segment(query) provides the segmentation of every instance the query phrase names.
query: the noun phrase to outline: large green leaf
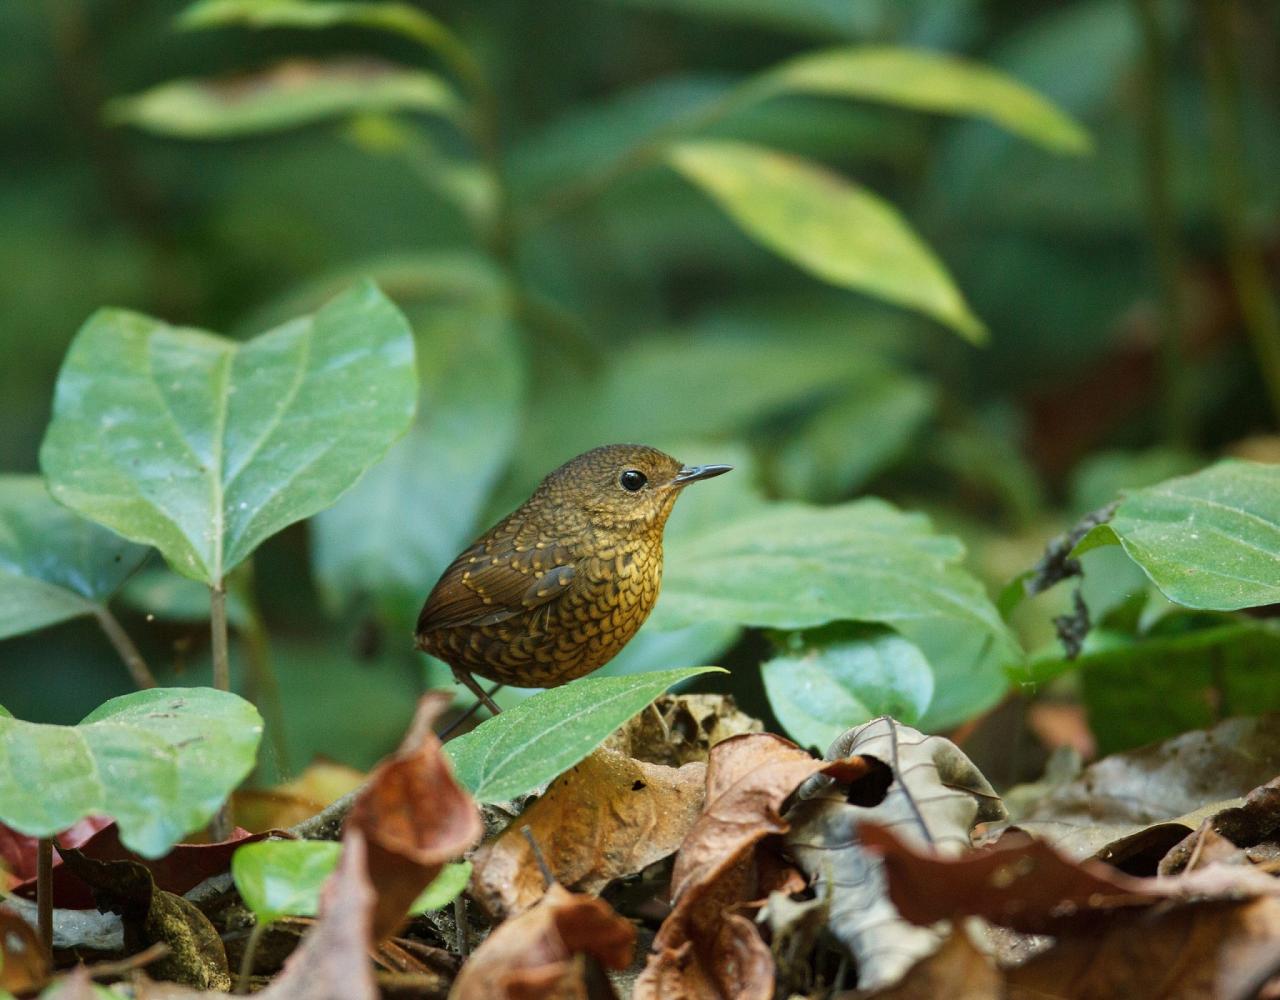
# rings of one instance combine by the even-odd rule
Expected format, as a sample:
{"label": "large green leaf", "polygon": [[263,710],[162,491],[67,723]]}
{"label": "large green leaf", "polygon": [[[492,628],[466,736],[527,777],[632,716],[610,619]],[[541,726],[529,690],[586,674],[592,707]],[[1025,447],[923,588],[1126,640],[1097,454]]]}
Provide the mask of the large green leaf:
{"label": "large green leaf", "polygon": [[985,327],[973,313],[941,263],[891,204],[835,173],[803,159],[748,144],[728,141],[700,140],[675,144],[668,153],[668,162],[687,179],[708,193],[750,237],[814,276],[838,286],[858,290],[929,315],[977,343],[985,338]]}
{"label": "large green leaf", "polygon": [[0,638],[5,638],[78,616],[94,613],[121,585],[147,555],[147,548],[132,544],[57,504],[49,495],[41,478],[34,476],[4,476],[0,478]]}
{"label": "large green leaf", "polygon": [[457,115],[461,103],[451,87],[437,75],[421,70],[411,70],[371,60],[290,61],[255,74],[217,79],[182,79],[166,82],[137,95],[114,100],[107,105],[107,116],[113,122],[137,126],[152,132],[191,139],[223,139],[288,129],[330,118],[390,111],[423,112],[449,117]]}
{"label": "large green leaf", "polygon": [[792,636],[786,652],[766,662],[761,669],[770,705],[787,732],[801,744],[824,749],[849,729],[876,716],[887,715],[912,725],[925,713],[935,691],[932,668],[919,649],[892,631],[838,628],[816,634]]}
{"label": "large green leaf", "polygon": [[[267,840],[244,845],[237,849],[232,859],[232,874],[237,888],[245,904],[263,922],[270,922],[284,916],[315,916],[318,912],[322,886],[336,866],[343,846],[339,842],[315,840]],[[447,864],[408,910],[414,914],[446,906],[465,889],[471,870],[470,862]]]}
{"label": "large green leaf", "polygon": [[400,627],[411,624],[427,591],[446,566],[483,525],[478,523],[485,503],[516,442],[522,410],[525,359],[496,287],[488,297],[410,309],[416,332],[421,395],[415,426],[345,497],[315,520],[313,557],[317,577],[331,606],[343,606],[359,595],[372,595],[383,614]]}
{"label": "large green leaf", "polygon": [[870,46],[828,49],[799,56],[766,73],[751,85],[750,94],[807,93],[870,100],[927,111],[984,118],[1055,152],[1082,153],[1090,149],[1089,137],[1082,127],[1046,99],[1000,71],[968,60],[931,51],[892,47]]}
{"label": "large green leaf", "polygon": [[934,728],[956,723],[999,700],[1007,686],[1005,669],[1020,662],[1021,651],[977,580],[960,567],[964,547],[953,538],[933,534],[925,516],[901,512],[883,501],[866,499],[824,509],[791,504],[772,504],[668,549],[662,592],[652,617],[658,627],[681,627],[700,622],[723,622],[786,629],[805,629],[843,620],[890,626],[922,651],[935,675],[935,697],[922,723]]}
{"label": "large green leaf", "polygon": [[618,677],[588,677],[542,692],[490,719],[472,731],[444,745],[453,762],[456,777],[479,802],[506,801],[541,786],[583,759],[616,729],[676,682],[720,668],[698,667]]}
{"label": "large green leaf", "polygon": [[154,688],[108,700],[76,726],[35,724],[0,715],[0,821],[28,836],[53,836],[90,814],[107,814],[117,821],[122,843],[143,856],[161,857],[185,835],[204,826],[253,767],[263,723],[256,709],[238,696],[206,688]]}
{"label": "large green leaf", "polygon": [[41,449],[41,462],[55,498],[130,539],[155,545],[178,572],[202,582],[218,582],[268,536],[331,505],[409,427],[417,399],[412,335],[401,313],[372,284],[366,283],[337,298],[311,316],[300,318],[244,344],[119,310],[102,310],[86,323],[71,346],[57,381],[53,419]]}
{"label": "large green leaf", "polygon": [[1231,610],[1280,603],[1280,466],[1228,459],[1191,476],[1180,477],[1130,493],[1122,500],[1111,521],[1094,529],[1078,544],[1077,553],[1117,541],[1170,601],[1188,607],[1207,610]]}

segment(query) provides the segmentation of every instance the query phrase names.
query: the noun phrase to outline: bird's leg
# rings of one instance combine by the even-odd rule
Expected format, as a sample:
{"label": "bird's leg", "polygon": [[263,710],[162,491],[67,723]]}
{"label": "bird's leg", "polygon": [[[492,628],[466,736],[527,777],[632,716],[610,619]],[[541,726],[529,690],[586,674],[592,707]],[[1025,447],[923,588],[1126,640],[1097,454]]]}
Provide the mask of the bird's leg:
{"label": "bird's leg", "polygon": [[[437,736],[441,741],[445,740],[471,717],[484,702],[477,700],[468,707],[465,712],[442,730]],[[488,695],[491,699],[504,685],[498,682],[490,690]]]}
{"label": "bird's leg", "polygon": [[501,710],[493,700],[491,695],[499,690],[503,686],[499,684],[495,686],[492,692],[486,693],[480,685],[469,672],[455,667],[453,672],[456,680],[467,687],[476,697],[482,703],[488,708],[493,715],[501,714]]}

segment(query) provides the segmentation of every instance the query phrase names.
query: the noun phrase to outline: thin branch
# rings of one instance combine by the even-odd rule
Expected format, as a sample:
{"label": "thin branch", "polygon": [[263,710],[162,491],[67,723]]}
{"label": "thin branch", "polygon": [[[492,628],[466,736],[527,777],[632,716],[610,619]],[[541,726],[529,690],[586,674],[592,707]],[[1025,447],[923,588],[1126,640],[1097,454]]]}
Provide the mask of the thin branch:
{"label": "thin branch", "polygon": [[97,605],[94,614],[102,629],[123,661],[131,676],[136,687],[140,689],[153,688],[157,686],[156,680],[136,646],[115,617],[105,605]]}
{"label": "thin branch", "polygon": [[213,668],[213,685],[217,690],[230,691],[230,670],[228,644],[228,630],[226,612],[226,593],[223,581],[210,585],[211,603],[211,615],[210,619]]}
{"label": "thin branch", "polygon": [[1203,7],[1207,30],[1206,73],[1209,94],[1212,156],[1219,203],[1220,220],[1226,241],[1229,269],[1242,314],[1276,418],[1280,421],[1280,311],[1269,289],[1266,267],[1257,246],[1250,241],[1246,232],[1247,193],[1243,168],[1246,156],[1240,124],[1240,80],[1233,26],[1234,3],[1229,0],[1208,0]]}

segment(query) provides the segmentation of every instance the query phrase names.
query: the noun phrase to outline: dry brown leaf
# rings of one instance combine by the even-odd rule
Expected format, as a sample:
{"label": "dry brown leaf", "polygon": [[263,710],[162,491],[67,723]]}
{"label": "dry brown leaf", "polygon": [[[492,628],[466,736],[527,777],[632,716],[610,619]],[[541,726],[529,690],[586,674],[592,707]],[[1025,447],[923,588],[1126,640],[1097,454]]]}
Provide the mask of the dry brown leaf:
{"label": "dry brown leaf", "polygon": [[936,930],[914,926],[900,917],[889,899],[881,860],[864,850],[856,835],[861,822],[873,822],[892,827],[901,834],[946,854],[969,850],[970,832],[977,820],[995,821],[1005,815],[999,798],[971,761],[949,739],[930,737],[884,716],[849,731],[832,745],[827,756],[856,753],[875,761],[873,772],[846,791],[815,780],[801,792],[809,795],[787,813],[794,827],[786,839],[789,852],[823,891],[831,893],[831,931],[856,961],[861,989],[881,988],[898,980],[911,966],[940,946],[942,938]]}
{"label": "dry brown leaf", "polygon": [[556,881],[572,890],[598,894],[612,879],[630,875],[675,852],[700,812],[703,800],[706,766],[696,762],[677,768],[635,760],[603,747],[555,780],[545,793],[495,839],[481,847],[471,859],[474,866],[470,892],[495,919],[524,911],[544,895],[546,885],[524,830],[530,831]]}
{"label": "dry brown leaf", "polygon": [[234,818],[240,826],[255,832],[287,828],[307,820],[344,795],[356,789],[364,779],[363,773],[351,767],[330,761],[319,760],[312,763],[295,779],[267,789],[240,789],[232,795]]}
{"label": "dry brown leaf", "polygon": [[[1223,861],[1238,852],[1237,862],[1267,862],[1275,859],[1280,852],[1280,777],[1252,791],[1240,806],[1224,809],[1205,819],[1197,830],[1170,849],[1159,863],[1159,874],[1169,875],[1211,860]],[[1217,857],[1208,857],[1206,851],[1211,846],[1215,849],[1210,852]]]}
{"label": "dry brown leaf", "polygon": [[460,856],[483,837],[483,825],[479,811],[470,796],[455,780],[449,763],[431,726],[453,697],[443,692],[430,692],[421,698],[413,724],[399,751],[376,768],[352,807],[344,828],[360,830],[367,845],[369,876],[378,897],[374,918],[375,940],[387,937],[399,927],[415,899],[448,862]]}
{"label": "dry brown leaf", "polygon": [[1280,774],[1280,713],[1253,718],[1229,718],[1210,729],[1185,733],[1166,741],[1104,758],[1086,768],[1075,780],[1056,787],[1018,817],[1017,825],[1076,858],[1087,858],[1112,843],[1166,821],[1182,822],[1189,833],[1199,826],[1206,806],[1241,797]]}
{"label": "dry brown leaf", "polygon": [[626,969],[634,953],[635,927],[598,898],[572,893],[553,883],[537,903],[523,913],[499,925],[464,964],[449,994],[450,1000],[565,1000],[586,998],[592,961],[614,970]]}
{"label": "dry brown leaf", "polygon": [[1005,1000],[1004,976],[989,957],[975,946],[963,929],[957,927],[936,951],[917,962],[896,985],[872,993],[861,992],[840,994],[837,1000],[853,1000],[860,998],[885,1000]]}
{"label": "dry brown leaf", "polygon": [[0,908],[0,990],[16,994],[32,990],[45,982],[50,972],[44,953],[34,930],[23,918],[11,910]]}
{"label": "dry brown leaf", "polygon": [[1122,998],[1126,1000],[1248,1000],[1276,973],[1280,951],[1280,900],[1267,898],[1243,901],[1195,903],[1123,920],[1102,935],[1069,938],[1007,973],[1008,1000],[1080,1000],[1084,998]]}
{"label": "dry brown leaf", "polygon": [[671,694],[663,696],[612,734],[603,745],[627,756],[648,762],[679,766],[692,762],[706,763],[711,747],[735,735],[764,732],[763,723],[738,709],[732,696],[719,694]]}
{"label": "dry brown leaf", "polygon": [[204,913],[184,898],[156,887],[152,873],[140,862],[128,860],[104,861],[88,857],[78,850],[66,849],[61,852],[65,867],[94,889],[100,909],[118,912],[123,922],[125,953],[132,954],[159,942],[168,946],[168,953],[151,965],[151,971],[165,979],[200,989],[230,990],[231,982],[226,953],[222,940]]}
{"label": "dry brown leaf", "polygon": [[645,968],[635,984],[634,1000],[662,1000],[666,998],[767,1000],[773,996],[774,976],[773,961],[753,922],[732,909],[763,895],[753,853],[756,846],[769,835],[786,833],[789,827],[779,811],[785,801],[805,779],[822,770],[848,782],[867,773],[870,765],[857,758],[821,762],[781,736],[749,734],[730,738],[712,747],[706,776],[707,790],[702,814],[685,839],[676,860],[672,881],[674,908],[660,928]]}

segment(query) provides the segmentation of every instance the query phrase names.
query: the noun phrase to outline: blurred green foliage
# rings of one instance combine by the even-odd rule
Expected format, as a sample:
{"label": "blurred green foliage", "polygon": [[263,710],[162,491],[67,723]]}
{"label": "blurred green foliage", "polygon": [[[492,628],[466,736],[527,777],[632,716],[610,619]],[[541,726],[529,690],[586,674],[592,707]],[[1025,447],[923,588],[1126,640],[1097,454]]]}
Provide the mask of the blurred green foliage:
{"label": "blurred green foliage", "polygon": [[[269,540],[230,582],[236,678],[253,695],[278,685],[285,718],[263,778],[322,752],[364,767],[394,744],[420,687],[448,676],[408,651],[416,606],[453,553],[565,458],[607,440],[642,439],[690,461],[731,461],[741,467],[720,491],[682,499],[668,531],[672,586],[701,579],[678,555],[700,549],[770,499],[836,503],[870,492],[917,511],[968,545],[967,565],[994,591],[1035,561],[1047,538],[1119,492],[1192,470],[1243,438],[1275,431],[1266,348],[1280,218],[1280,15],[1266,2],[1224,3],[1225,37],[1201,5],[1115,0],[1020,4],[895,0],[579,0],[558,4],[373,3],[203,0],[183,13],[155,0],[0,5],[0,251],[7,263],[0,302],[0,470],[34,473],[59,365],[77,328],[101,305],[246,337],[316,308],[358,278],[374,278],[414,326],[421,389],[415,426],[334,508]],[[21,717],[70,723],[128,683],[109,644],[79,621],[0,645],[0,701]],[[739,614],[675,621],[644,630],[609,672],[721,662],[735,669],[731,687],[754,712],[767,712],[759,665],[772,654],[752,626],[807,628],[821,622]],[[115,608],[165,683],[208,676],[208,636],[197,598],[153,558]],[[918,625],[932,673],[886,707],[908,704],[953,724],[1001,696],[1006,632],[992,620],[981,649]],[[1085,600],[1136,659],[1151,664],[1174,641],[1131,607],[1152,602],[1144,576],[1111,549],[1086,555]],[[1071,596],[1061,587],[1018,608],[1011,620],[1026,649],[1043,650]],[[881,550],[927,537],[937,563],[959,560],[960,546],[894,511],[903,526]],[[848,554],[850,614],[894,626],[894,615],[866,611],[875,587],[856,588],[861,552]],[[1086,696],[1101,720],[1136,707],[1089,681]],[[1209,85],[1223,37],[1231,71],[1226,87]],[[947,655],[983,665],[947,680]],[[982,602],[978,586],[952,565],[965,599]],[[885,650],[838,647],[850,663]]]}

